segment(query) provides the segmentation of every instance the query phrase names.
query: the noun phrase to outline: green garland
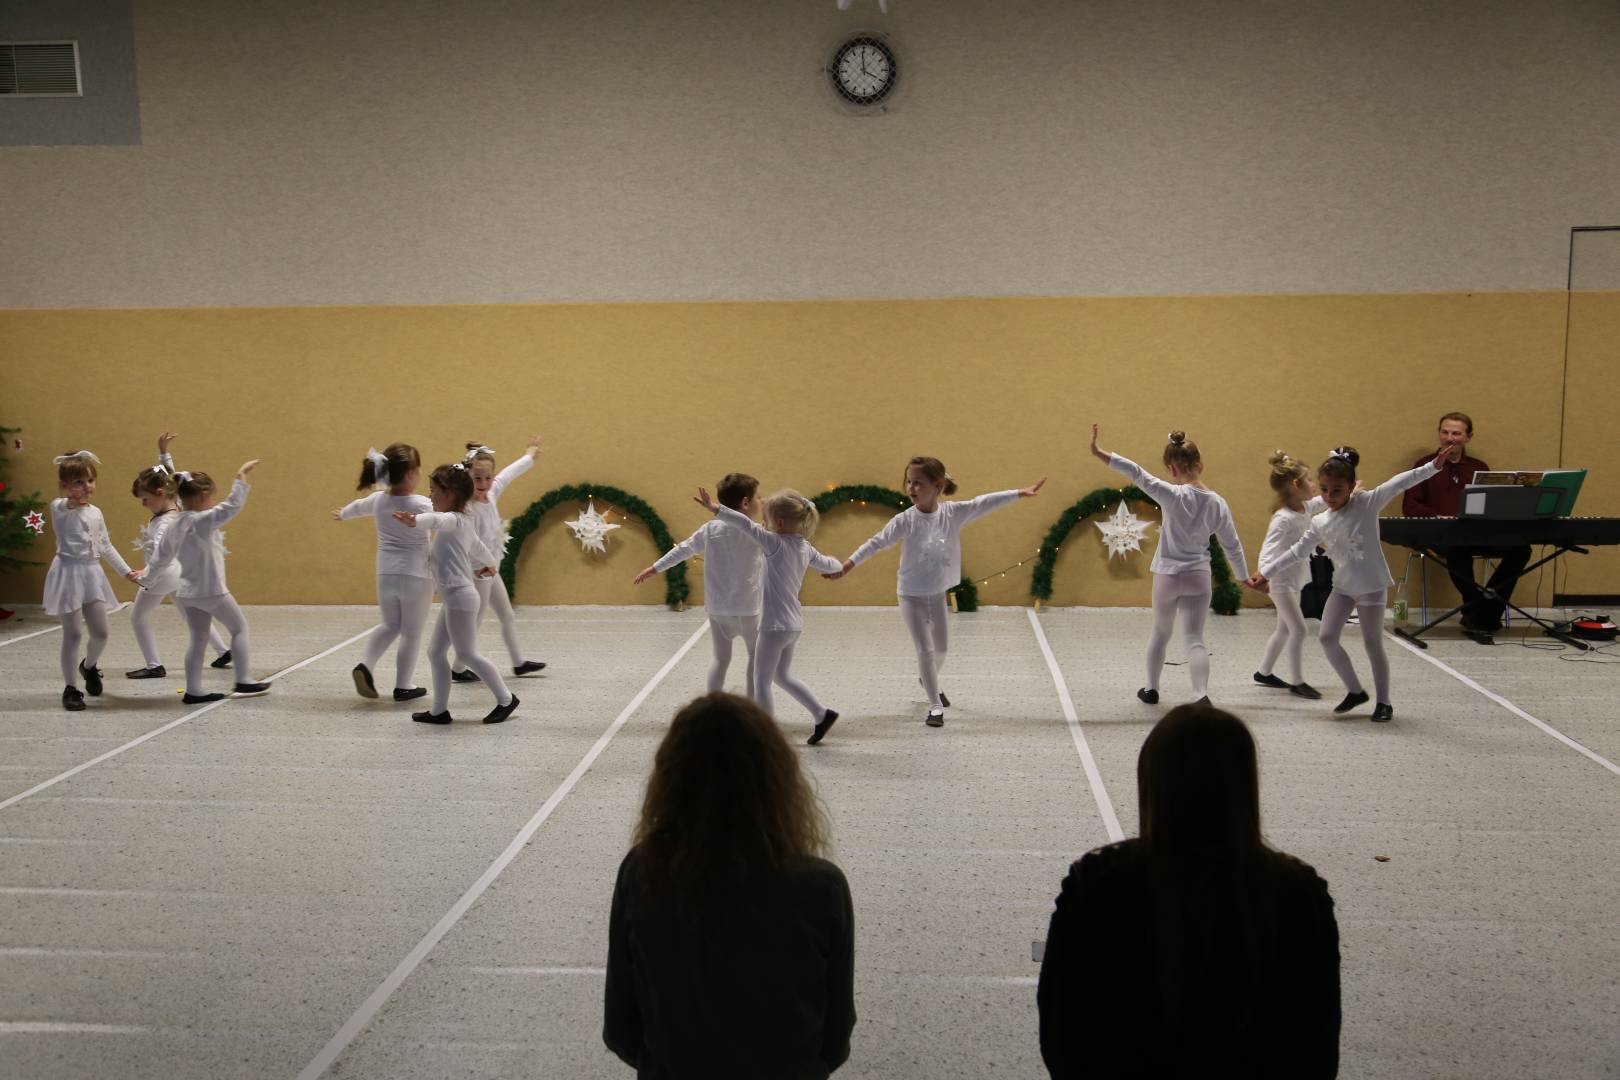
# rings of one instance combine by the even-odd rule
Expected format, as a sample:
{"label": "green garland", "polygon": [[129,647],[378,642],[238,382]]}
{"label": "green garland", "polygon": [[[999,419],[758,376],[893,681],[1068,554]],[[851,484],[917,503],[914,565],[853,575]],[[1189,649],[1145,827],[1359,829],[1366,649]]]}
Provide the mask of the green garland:
{"label": "green garland", "polygon": [[[1133,485],[1123,488],[1102,488],[1090,493],[1067,509],[1051,527],[1040,548],[1039,559],[1032,573],[1031,595],[1040,601],[1049,600],[1053,591],[1053,573],[1058,550],[1073,528],[1083,520],[1112,507],[1122,500],[1157,505],[1156,501]],[[1233,578],[1230,567],[1213,536],[1210,541],[1212,573],[1215,584],[1210,607],[1219,614],[1227,615],[1236,614],[1241,604],[1241,587]]]}
{"label": "green garland", "polygon": [[[512,521],[508,550],[500,568],[500,576],[510,596],[515,590],[515,566],[523,544],[545,515],[560,503],[599,499],[618,508],[621,512],[638,518],[648,529],[659,552],[666,553],[675,545],[670,532],[658,513],[646,502],[615,487],[591,484],[573,484],[556,488],[543,494]],[[685,562],[675,565],[665,572],[666,584],[665,603],[672,608],[679,608],[691,593],[686,578]]]}
{"label": "green garland", "polygon": [[880,507],[894,507],[896,514],[911,506],[911,501],[901,492],[878,485],[842,485],[818,494],[812,500],[819,514],[824,514],[834,507],[849,502],[870,503]]}
{"label": "green garland", "polygon": [[[12,553],[27,550],[35,544],[39,536],[25,525],[25,516],[32,511],[40,511],[45,508],[36,491],[26,497],[0,480],[0,572],[11,572],[30,565],[39,565],[36,561],[21,558]],[[8,439],[22,429],[0,426],[0,450]],[[0,472],[4,472],[5,460],[0,455]]]}

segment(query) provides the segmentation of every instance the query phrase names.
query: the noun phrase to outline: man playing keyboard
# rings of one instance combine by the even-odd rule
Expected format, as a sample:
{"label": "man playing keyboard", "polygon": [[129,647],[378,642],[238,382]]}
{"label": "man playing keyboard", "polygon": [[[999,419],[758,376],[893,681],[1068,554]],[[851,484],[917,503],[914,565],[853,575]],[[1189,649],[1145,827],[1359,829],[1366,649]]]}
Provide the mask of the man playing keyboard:
{"label": "man playing keyboard", "polygon": [[[1515,581],[1531,558],[1531,548],[1527,545],[1496,547],[1468,546],[1436,549],[1447,565],[1452,580],[1464,601],[1461,619],[1465,635],[1482,644],[1493,644],[1491,634],[1499,628]],[[1408,517],[1459,517],[1464,490],[1477,472],[1489,470],[1486,463],[1465,453],[1474,431],[1470,416],[1461,412],[1449,412],[1439,419],[1440,442],[1451,450],[1440,472],[1404,494],[1401,513]],[[1473,578],[1473,557],[1496,559],[1497,565],[1483,589]],[[1427,463],[1433,457],[1426,455],[1417,465]]]}

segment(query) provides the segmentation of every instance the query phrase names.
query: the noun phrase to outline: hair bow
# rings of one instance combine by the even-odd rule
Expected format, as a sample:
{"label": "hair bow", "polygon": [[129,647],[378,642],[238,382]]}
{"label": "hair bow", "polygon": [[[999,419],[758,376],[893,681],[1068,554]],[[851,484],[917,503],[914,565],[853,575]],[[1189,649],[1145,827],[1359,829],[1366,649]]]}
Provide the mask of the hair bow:
{"label": "hair bow", "polygon": [[451,468],[463,471],[467,471],[467,465],[461,462],[452,463]]}
{"label": "hair bow", "polygon": [[188,471],[179,471],[174,474],[176,481],[182,483],[191,482],[193,474]]}
{"label": "hair bow", "polygon": [[477,457],[482,454],[486,454],[492,457],[496,456],[493,449],[485,445],[480,445],[468,450],[463,459],[464,462],[470,463]]}
{"label": "hair bow", "polygon": [[375,484],[386,484],[388,475],[388,462],[386,456],[373,447],[367,449],[366,458],[373,464]]}
{"label": "hair bow", "polygon": [[1349,455],[1344,448],[1341,447],[1332,449],[1329,453],[1329,458],[1336,458],[1345,460],[1349,460]]}
{"label": "hair bow", "polygon": [[88,450],[81,450],[68,454],[56,456],[51,463],[58,466],[80,459],[87,459],[96,466],[101,464],[99,458],[92,452]]}

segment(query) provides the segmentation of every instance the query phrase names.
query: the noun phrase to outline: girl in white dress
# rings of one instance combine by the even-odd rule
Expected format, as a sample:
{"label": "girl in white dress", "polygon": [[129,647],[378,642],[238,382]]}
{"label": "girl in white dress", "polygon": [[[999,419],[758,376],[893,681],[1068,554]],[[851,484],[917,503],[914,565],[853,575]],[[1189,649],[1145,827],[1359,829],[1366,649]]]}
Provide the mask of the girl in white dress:
{"label": "girl in white dress", "polygon": [[[1301,605],[1301,591],[1311,581],[1309,560],[1294,564],[1269,581],[1269,592],[1279,621],[1265,648],[1259,669],[1254,674],[1255,683],[1285,690],[1305,699],[1319,699],[1321,693],[1302,679],[1302,651],[1306,628]],[[1312,516],[1326,507],[1322,499],[1315,494],[1315,484],[1307,464],[1279,449],[1270,460],[1270,485],[1280,501],[1270,521],[1259,558],[1262,565],[1293,546],[1309,526]],[[1286,649],[1290,682],[1275,676],[1273,668]]]}
{"label": "girl in white dress", "polygon": [[[62,495],[49,504],[49,516],[57,546],[44,583],[43,607],[46,613],[60,617],[63,635],[59,658],[64,682],[62,706],[71,712],[85,709],[84,693],[77,686],[81,677],[90,696],[100,696],[103,688],[101,673],[96,665],[109,637],[107,614],[118,602],[99,564],[103,558],[122,576],[134,582],[141,576],[127,565],[110,541],[102,513],[90,503],[96,489],[98,458],[89,450],[76,450],[55,458]],[[81,645],[86,649],[82,662],[78,657]]]}
{"label": "girl in white dress", "polygon": [[[735,639],[742,639],[748,654],[746,694],[754,693],[755,655],[762,603],[763,554],[759,546],[743,533],[716,520],[710,520],[632,579],[635,585],[692,557],[703,558],[704,605],[708,618],[713,655],[706,685],[710,694],[723,691]],[[715,489],[720,503],[752,519],[758,514],[757,479],[744,473],[729,473]]]}
{"label": "girl in white dress", "polygon": [[190,634],[186,663],[186,689],[182,700],[188,705],[222,699],[225,694],[205,692],[202,675],[212,621],[217,619],[229,632],[236,696],[256,696],[270,692],[268,682],[253,682],[248,624],[227,585],[221,527],[243,510],[249,489],[246,477],[259,462],[256,458],[243,464],[235,475],[231,492],[224,501],[214,504],[215,483],[207,473],[179,471],[175,476],[182,512],[163,537],[146,572],[162,574],[171,563],[178,563],[179,582],[175,595],[181,602]]}
{"label": "girl in white dress", "polygon": [[1098,448],[1098,426],[1094,424],[1090,449],[1093,455],[1124,475],[1156,501],[1162,514],[1158,542],[1151,568],[1153,575],[1153,625],[1146,657],[1147,685],[1136,692],[1141,701],[1156,705],[1168,641],[1179,616],[1195,702],[1208,705],[1209,658],[1203,635],[1212,595],[1210,536],[1215,534],[1238,580],[1248,583],[1249,574],[1244,552],[1230,511],[1224,499],[1202,483],[1203,462],[1198,447],[1179,430],[1170,432],[1162,459],[1171,476],[1169,481],[1156,477],[1131,460]]}
{"label": "girl in white dress", "polygon": [[393,517],[397,510],[420,514],[433,510],[430,500],[416,493],[420,478],[420,456],[415,446],[395,442],[382,451],[369,448],[359,476],[358,490],[387,485],[332,512],[334,520],[372,519],[378,536],[376,567],[378,604],[382,622],[368,637],[361,661],[352,670],[356,690],[363,698],[377,699],[374,671],[385,650],[398,639],[393,697],[397,703],[425,696],[427,689],[414,686],[414,673],[432,600],[433,582],[429,566],[429,538],[426,532],[407,527]]}
{"label": "girl in white dress", "polygon": [[[480,443],[468,443],[463,461],[473,481],[474,496],[468,508],[482,542],[499,560],[504,557],[507,541],[497,503],[499,496],[512,482],[531,470],[540,452],[541,438],[537,435],[531,438],[524,452],[505,468],[496,473],[494,450]],[[503,582],[497,577],[482,577],[475,582],[480,601],[476,619],[479,626],[488,610],[495,610],[515,676],[522,677],[545,669],[546,663],[524,658],[522,645],[518,636],[514,612]],[[453,674],[454,681],[477,682],[477,675],[468,669],[457,646]]]}
{"label": "girl in white dress", "polygon": [[930,703],[924,721],[929,727],[943,727],[949,700],[938,685],[938,673],[943,667],[948,649],[947,594],[961,579],[961,530],[972,520],[1023,498],[1035,496],[1044,484],[1045,477],[1029,488],[1004,490],[961,501],[941,501],[941,496],[954,494],[958,487],[938,458],[918,456],[908,462],[904,472],[904,491],[914,504],[892,518],[879,532],[857,548],[831,578],[841,577],[879,551],[903,543],[897,583],[897,602],[917,654],[919,680]]}
{"label": "girl in white dress", "polygon": [[1351,611],[1357,612],[1377,696],[1372,721],[1387,722],[1394,718],[1390,695],[1390,671],[1382,640],[1387,591],[1393,580],[1381,547],[1378,519],[1381,510],[1398,495],[1437,474],[1451,450],[1443,446],[1432,461],[1397,475],[1370,491],[1357,489],[1358,452],[1351,446],[1334,448],[1318,470],[1317,479],[1325,509],[1314,515],[1308,528],[1290,548],[1262,561],[1256,580],[1259,584],[1306,560],[1317,545],[1323,545],[1334,565],[1333,587],[1323,609],[1319,638],[1327,658],[1346,686],[1347,696],[1332,710],[1341,715],[1369,701],[1340,638]]}
{"label": "girl in white dress", "polygon": [[[159,459],[156,466],[142,470],[132,485],[132,493],[151,516],[138,535],[135,545],[143,554],[147,567],[140,576],[141,590],[133,602],[130,617],[131,628],[144,659],[144,667],[125,671],[126,678],[140,680],[166,677],[167,673],[158,650],[156,636],[151,624],[153,615],[165,597],[173,597],[176,609],[183,608],[183,602],[176,594],[179,584],[179,567],[173,563],[160,573],[151,572],[150,567],[163,538],[178,519],[180,508],[176,497],[175,468],[168,447],[179,433],[165,432],[158,437]],[[210,666],[218,669],[228,666],[232,659],[228,645],[212,625],[208,640],[218,655]]]}
{"label": "girl in white dress", "polygon": [[441,616],[428,647],[433,692],[432,709],[412,714],[412,721],[444,725],[453,722],[448,707],[452,680],[449,654],[452,645],[495,697],[497,707],[482,719],[487,725],[506,721],[520,702],[507,688],[496,666],[476,652],[479,596],[475,581],[494,574],[497,558],[478,537],[476,526],[467,508],[473,497],[473,482],[463,462],[436,467],[430,477],[431,512],[394,511],[393,517],[407,527],[433,529],[429,560],[441,599]]}
{"label": "girl in white dress", "polygon": [[752,538],[764,555],[761,614],[755,654],[753,700],[774,716],[772,686],[779,685],[810,712],[815,726],[807,741],[811,745],[819,744],[838,717],[838,712],[824,707],[807,686],[792,675],[789,667],[804,624],[798,593],[809,568],[829,574],[841,569],[837,560],[816,550],[809,542],[820,520],[813,503],[795,490],[784,489],[765,499],[763,526],[740,512],[714,502],[706,489],[700,487],[695,501],[731,527]]}

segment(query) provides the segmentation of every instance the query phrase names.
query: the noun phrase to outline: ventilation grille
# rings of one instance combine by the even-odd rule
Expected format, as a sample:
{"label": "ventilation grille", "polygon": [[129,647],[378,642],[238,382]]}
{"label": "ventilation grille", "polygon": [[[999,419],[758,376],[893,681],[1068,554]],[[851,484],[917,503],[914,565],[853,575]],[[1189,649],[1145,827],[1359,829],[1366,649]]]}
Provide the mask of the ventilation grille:
{"label": "ventilation grille", "polygon": [[77,46],[75,41],[54,41],[50,42],[0,42],[0,96],[79,96],[81,92]]}

